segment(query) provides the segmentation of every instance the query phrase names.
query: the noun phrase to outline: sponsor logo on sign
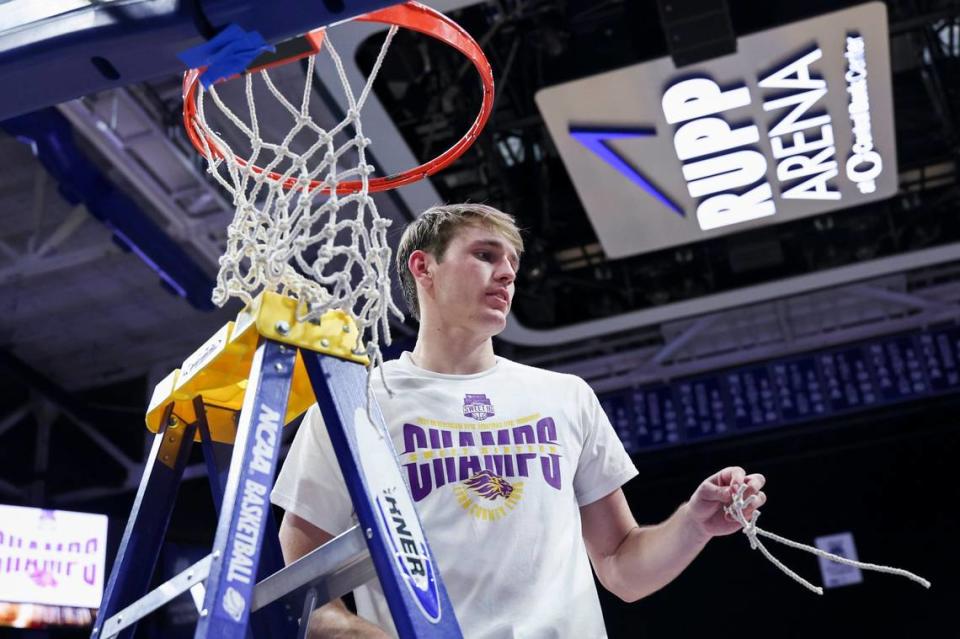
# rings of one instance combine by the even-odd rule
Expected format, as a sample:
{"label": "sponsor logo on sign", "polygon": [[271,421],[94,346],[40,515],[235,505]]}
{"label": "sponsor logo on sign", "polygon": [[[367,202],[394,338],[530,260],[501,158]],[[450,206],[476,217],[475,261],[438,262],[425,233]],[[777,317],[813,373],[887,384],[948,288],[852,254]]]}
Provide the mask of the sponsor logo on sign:
{"label": "sponsor logo on sign", "polygon": [[867,66],[865,56],[865,43],[863,37],[854,32],[847,35],[845,57],[849,63],[845,78],[850,99],[848,109],[852,123],[853,140],[852,151],[845,164],[847,177],[856,184],[860,192],[866,194],[875,192],[877,188],[876,179],[881,173],[883,166],[882,158],[874,147],[869,99],[867,87]]}

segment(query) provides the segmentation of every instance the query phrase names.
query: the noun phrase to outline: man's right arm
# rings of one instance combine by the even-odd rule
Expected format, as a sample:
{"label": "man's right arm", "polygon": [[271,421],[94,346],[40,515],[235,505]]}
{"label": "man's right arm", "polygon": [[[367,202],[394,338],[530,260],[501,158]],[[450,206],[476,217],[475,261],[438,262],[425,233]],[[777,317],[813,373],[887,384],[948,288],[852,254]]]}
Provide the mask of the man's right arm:
{"label": "man's right arm", "polygon": [[[390,639],[388,635],[379,627],[364,620],[349,611],[340,598],[338,598],[317,609],[311,617],[307,637],[312,638],[347,639]],[[286,512],[280,526],[279,537],[285,564],[290,564],[333,538],[332,535],[290,512]]]}

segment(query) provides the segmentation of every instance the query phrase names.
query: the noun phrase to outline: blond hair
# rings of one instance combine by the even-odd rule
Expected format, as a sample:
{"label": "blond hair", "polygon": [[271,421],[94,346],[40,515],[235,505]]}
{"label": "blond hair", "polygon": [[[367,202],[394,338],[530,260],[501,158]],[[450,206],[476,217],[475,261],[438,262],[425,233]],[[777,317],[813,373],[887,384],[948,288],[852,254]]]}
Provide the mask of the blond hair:
{"label": "blond hair", "polygon": [[404,298],[415,319],[420,320],[419,303],[415,280],[408,267],[409,258],[414,251],[422,250],[432,255],[438,261],[442,261],[445,252],[458,229],[468,224],[478,224],[500,233],[512,245],[519,255],[523,253],[523,240],[514,218],[510,215],[490,206],[482,204],[465,203],[432,206],[405,228],[396,253],[396,265],[402,287]]}

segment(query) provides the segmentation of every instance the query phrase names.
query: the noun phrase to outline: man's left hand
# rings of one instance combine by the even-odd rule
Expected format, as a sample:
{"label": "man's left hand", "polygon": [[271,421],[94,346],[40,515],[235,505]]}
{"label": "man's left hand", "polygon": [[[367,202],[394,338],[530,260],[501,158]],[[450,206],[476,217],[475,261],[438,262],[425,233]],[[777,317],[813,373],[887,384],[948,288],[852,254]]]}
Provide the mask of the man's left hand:
{"label": "man's left hand", "polygon": [[752,494],[758,497],[750,502],[743,512],[745,519],[749,521],[754,511],[766,503],[766,496],[762,491],[766,479],[760,474],[746,474],[743,468],[734,466],[725,468],[703,481],[695,491],[687,504],[687,508],[691,523],[705,539],[717,536],[728,535],[741,530],[741,525],[724,512],[724,507],[730,505],[740,485],[747,485],[742,498],[747,501]]}

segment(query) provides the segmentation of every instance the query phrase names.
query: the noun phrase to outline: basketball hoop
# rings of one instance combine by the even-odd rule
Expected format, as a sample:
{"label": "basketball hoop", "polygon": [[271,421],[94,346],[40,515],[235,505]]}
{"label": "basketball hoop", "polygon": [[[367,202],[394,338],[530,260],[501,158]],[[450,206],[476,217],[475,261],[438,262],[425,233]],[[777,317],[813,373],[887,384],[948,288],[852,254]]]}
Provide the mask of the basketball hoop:
{"label": "basketball hoop", "polygon": [[[385,233],[391,221],[380,217],[371,193],[391,189],[423,179],[451,164],[471,146],[492,112],[494,92],[492,70],[478,43],[456,23],[434,10],[411,1],[357,17],[353,21],[379,23],[391,26],[360,94],[355,94],[326,27],[317,29],[291,43],[278,44],[278,54],[255,60],[243,75],[247,112],[242,119],[221,98],[216,87],[232,78],[216,81],[206,89],[201,79],[204,69],[192,69],[184,75],[184,123],[189,139],[207,161],[207,170],[232,196],[236,212],[229,229],[212,299],[220,307],[234,296],[249,306],[263,290],[284,294],[297,300],[297,321],[319,322],[328,311],[343,311],[353,318],[358,326],[356,352],[365,353],[373,366],[381,362],[379,339],[390,343],[389,315],[403,319],[391,296],[390,276],[391,252]],[[402,27],[430,36],[462,52],[477,69],[483,89],[479,113],[463,138],[434,159],[406,171],[383,177],[372,177],[365,150],[372,143],[363,134],[360,114],[395,32]],[[310,115],[309,106],[313,90],[315,59],[324,51],[333,60],[349,107],[341,121],[325,129]],[[279,141],[261,134],[253,88],[254,78],[261,78],[267,91],[259,96],[294,123]],[[288,98],[271,79],[267,70],[305,59],[306,79],[296,98]],[[232,150],[225,137],[206,121],[207,95],[216,107],[249,147],[242,156]],[[271,116],[271,125],[281,121]]]}
{"label": "basketball hoop", "polygon": [[[430,7],[411,1],[359,16],[349,21],[378,23],[404,28],[430,36],[458,50],[470,60],[479,74],[483,88],[482,102],[478,115],[464,136],[440,155],[418,166],[393,175],[370,179],[367,186],[368,192],[380,192],[415,182],[435,174],[455,161],[471,146],[485,125],[492,111],[494,95],[494,81],[491,67],[479,44],[458,24]],[[232,151],[224,149],[217,139],[204,130],[207,126],[197,118],[197,93],[202,69],[193,69],[184,74],[183,89],[184,100],[183,121],[189,138],[196,149],[209,160],[209,152],[221,158]],[[252,73],[294,62],[308,55],[316,55],[321,49],[327,28],[323,26],[303,36],[311,48],[309,52],[296,54],[247,70]],[[297,180],[272,171],[266,171],[266,179],[282,183],[284,189],[296,188]],[[361,180],[339,182],[336,187],[337,194],[347,194],[361,189]],[[313,180],[310,189],[319,188],[329,190],[321,181]],[[253,165],[249,169],[257,173],[265,173],[263,168]],[[247,160],[235,156],[238,163],[245,165]]]}

